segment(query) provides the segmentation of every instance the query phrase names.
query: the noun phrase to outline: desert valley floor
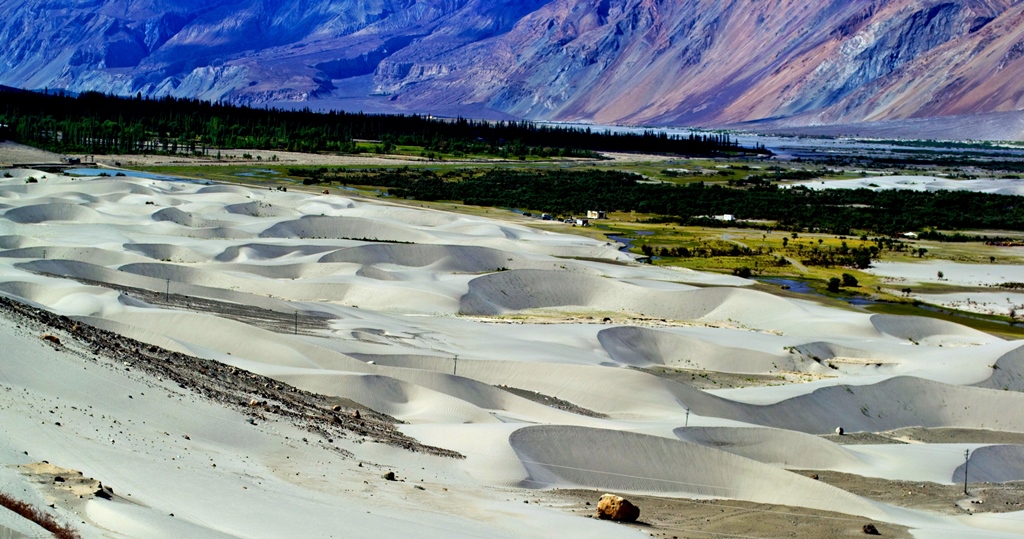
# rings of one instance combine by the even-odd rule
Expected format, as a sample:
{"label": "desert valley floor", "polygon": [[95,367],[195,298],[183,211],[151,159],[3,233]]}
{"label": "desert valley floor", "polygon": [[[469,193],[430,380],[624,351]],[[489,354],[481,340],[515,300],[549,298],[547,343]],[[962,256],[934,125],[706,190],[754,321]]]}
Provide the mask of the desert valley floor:
{"label": "desert valley floor", "polygon": [[[638,265],[614,243],[531,229],[524,225],[339,195],[127,177],[74,177],[14,169],[0,185],[0,490],[50,510],[86,537],[771,537],[860,536],[869,521],[888,537],[1024,537],[1024,409],[1024,348],[1018,343],[937,319],[874,314],[774,296],[737,277]],[[642,525],[622,525],[588,518],[603,491],[640,499]],[[42,529],[0,508],[0,537],[46,537]],[[725,513],[748,516],[743,528],[722,525]],[[963,495],[966,450],[971,494]],[[704,379],[730,380],[709,390]]]}

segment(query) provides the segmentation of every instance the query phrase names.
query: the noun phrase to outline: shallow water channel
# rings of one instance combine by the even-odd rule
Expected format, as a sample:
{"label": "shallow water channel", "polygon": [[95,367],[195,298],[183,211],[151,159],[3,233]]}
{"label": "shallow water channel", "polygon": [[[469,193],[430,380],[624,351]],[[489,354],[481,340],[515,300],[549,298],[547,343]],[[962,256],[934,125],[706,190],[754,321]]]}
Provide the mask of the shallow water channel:
{"label": "shallow water channel", "polygon": [[[623,247],[619,249],[622,252],[628,252],[632,243],[636,239],[618,235],[606,234],[606,237],[615,242],[624,243]],[[633,231],[633,235],[638,236],[646,236],[653,235],[654,231]]]}
{"label": "shallow water channel", "polygon": [[[789,286],[788,291],[799,294],[805,294],[822,298],[831,297],[855,306],[865,306],[886,304],[886,302],[864,297],[853,297],[827,296],[813,289],[809,283],[800,280],[780,278],[761,278],[756,280],[763,283],[782,287]],[[928,312],[961,318],[965,318],[1007,326],[1015,326],[1012,322],[978,316],[961,311],[953,310],[920,303],[908,304],[904,304]],[[923,312],[922,316],[926,316]]]}

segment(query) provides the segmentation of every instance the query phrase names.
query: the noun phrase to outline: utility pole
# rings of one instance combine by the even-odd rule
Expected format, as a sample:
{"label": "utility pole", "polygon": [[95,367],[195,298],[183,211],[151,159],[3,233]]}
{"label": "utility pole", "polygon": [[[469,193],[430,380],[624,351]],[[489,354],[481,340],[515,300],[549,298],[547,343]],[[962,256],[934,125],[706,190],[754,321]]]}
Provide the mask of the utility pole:
{"label": "utility pole", "polygon": [[294,325],[294,334],[297,335],[298,314],[298,313],[297,309],[295,312]]}
{"label": "utility pole", "polygon": [[968,496],[968,475],[969,453],[970,453],[969,449],[965,449],[965,458],[964,481],[964,494]]}
{"label": "utility pole", "polygon": [[458,355],[456,354],[453,359],[453,375],[456,375],[457,371],[457,367]]}
{"label": "utility pole", "polygon": [[169,303],[169,285],[170,279],[168,278],[164,280],[166,281],[165,295],[165,301]]}
{"label": "utility pole", "polygon": [[687,407],[686,412],[685,424],[684,426],[688,427],[688,421],[690,413],[690,411]]}

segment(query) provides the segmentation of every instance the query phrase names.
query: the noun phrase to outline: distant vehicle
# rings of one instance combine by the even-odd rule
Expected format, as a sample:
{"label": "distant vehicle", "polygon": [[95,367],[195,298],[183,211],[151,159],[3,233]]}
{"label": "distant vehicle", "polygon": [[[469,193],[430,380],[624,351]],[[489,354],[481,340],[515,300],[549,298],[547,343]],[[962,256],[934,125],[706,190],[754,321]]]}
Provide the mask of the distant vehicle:
{"label": "distant vehicle", "polygon": [[528,212],[524,212],[522,215],[526,217],[532,217],[533,215],[532,213]]}
{"label": "distant vehicle", "polygon": [[545,213],[541,215],[541,219],[544,220],[548,220],[548,221],[552,220],[552,218],[550,214]]}

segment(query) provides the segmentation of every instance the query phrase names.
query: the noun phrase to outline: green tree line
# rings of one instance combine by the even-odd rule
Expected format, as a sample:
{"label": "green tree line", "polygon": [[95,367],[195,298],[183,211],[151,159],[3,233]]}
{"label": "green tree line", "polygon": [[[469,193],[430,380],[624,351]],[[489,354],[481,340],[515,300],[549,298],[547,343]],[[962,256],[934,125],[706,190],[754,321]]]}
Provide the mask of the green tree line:
{"label": "green tree line", "polygon": [[674,136],[656,132],[624,133],[513,121],[488,122],[463,119],[438,119],[426,116],[279,110],[167,97],[158,99],[126,98],[89,92],[78,96],[0,89],[0,125],[6,125],[7,136],[25,144],[65,153],[207,152],[216,148],[273,149],[307,152],[357,153],[366,149],[357,145],[358,140],[375,141],[381,151],[389,151],[397,145],[419,146],[428,151],[458,155],[483,154],[524,157],[530,155],[592,157],[596,151],[618,151],[707,156],[738,153],[769,154],[763,147],[743,148],[727,135],[709,134]]}
{"label": "green tree line", "polygon": [[[428,170],[396,170],[325,176],[344,183],[387,187],[390,195],[421,200],[450,200],[475,205],[529,209],[556,214],[579,214],[588,210],[630,211],[661,216],[666,220],[689,224],[724,224],[708,217],[713,215],[732,214],[738,219],[772,221],[761,226],[789,230],[808,230],[847,235],[860,231],[890,236],[903,232],[935,228],[947,230],[980,229],[1024,230],[1024,197],[964,191],[919,192],[906,190],[813,190],[798,186],[783,188],[769,184],[743,189],[697,183],[683,185],[641,183],[633,174],[614,171],[568,169],[558,170],[519,170],[503,168],[484,171],[466,170],[438,174]],[[306,183],[317,183],[326,177],[308,178]]]}

